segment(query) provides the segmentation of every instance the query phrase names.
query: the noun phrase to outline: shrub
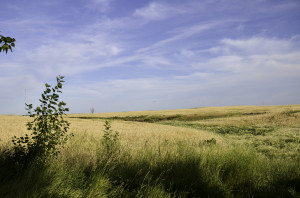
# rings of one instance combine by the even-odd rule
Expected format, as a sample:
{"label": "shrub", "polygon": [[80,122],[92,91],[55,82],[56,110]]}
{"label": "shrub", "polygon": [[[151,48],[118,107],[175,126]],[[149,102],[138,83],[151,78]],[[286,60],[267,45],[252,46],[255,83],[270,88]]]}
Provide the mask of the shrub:
{"label": "shrub", "polygon": [[119,134],[116,130],[115,133],[111,128],[111,122],[106,120],[104,126],[105,127],[104,134],[101,141],[103,146],[104,146],[105,152],[106,157],[110,157],[114,154],[119,150],[120,144]]}
{"label": "shrub", "polygon": [[215,138],[211,138],[213,139],[204,140],[204,144],[216,144],[216,139]]}
{"label": "shrub", "polygon": [[58,154],[60,149],[67,140],[68,138],[67,131],[69,128],[70,123],[64,120],[63,115],[70,109],[66,108],[65,109],[66,103],[59,100],[59,93],[62,93],[63,76],[57,76],[57,85],[53,88],[46,83],[45,85],[46,89],[42,95],[42,99],[38,100],[42,103],[32,111],[32,104],[27,105],[28,114],[35,119],[27,124],[27,129],[32,131],[31,135],[26,134],[25,137],[18,137],[14,136],[12,139],[14,146],[12,150],[12,155],[13,159],[22,165],[24,165],[34,160],[40,160],[43,162],[47,159]]}

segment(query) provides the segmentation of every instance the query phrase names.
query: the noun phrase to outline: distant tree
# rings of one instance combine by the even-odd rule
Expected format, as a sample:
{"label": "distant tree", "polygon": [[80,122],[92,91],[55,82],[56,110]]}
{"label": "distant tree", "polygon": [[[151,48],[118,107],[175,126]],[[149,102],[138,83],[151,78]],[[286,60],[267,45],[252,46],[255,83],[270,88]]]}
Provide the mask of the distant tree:
{"label": "distant tree", "polygon": [[7,54],[8,50],[11,50],[12,53],[12,47],[15,47],[15,43],[13,42],[17,41],[13,38],[9,37],[5,37],[1,35],[0,36],[0,52],[5,51]]}
{"label": "distant tree", "polygon": [[93,107],[91,109],[90,107],[90,112],[93,114],[95,110]]}

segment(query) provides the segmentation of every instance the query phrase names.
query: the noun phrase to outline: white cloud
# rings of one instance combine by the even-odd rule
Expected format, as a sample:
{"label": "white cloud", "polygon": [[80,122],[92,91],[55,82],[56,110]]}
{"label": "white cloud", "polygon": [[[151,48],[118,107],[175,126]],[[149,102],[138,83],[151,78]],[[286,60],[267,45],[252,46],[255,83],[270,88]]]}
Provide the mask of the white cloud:
{"label": "white cloud", "polygon": [[239,50],[248,54],[268,54],[281,53],[285,53],[291,51],[292,48],[293,50],[293,44],[288,40],[269,39],[258,37],[253,37],[249,39],[236,40],[232,39],[224,39],[220,42],[225,45],[224,46],[223,48],[226,52],[230,48],[234,50]]}
{"label": "white cloud", "polygon": [[140,59],[143,64],[148,67],[153,67],[151,68],[156,67],[162,65],[170,65],[170,62],[168,58],[161,56],[154,56],[156,57],[150,56],[144,56]]}
{"label": "white cloud", "polygon": [[175,31],[171,32],[175,35],[169,38],[161,40],[155,43],[148,47],[143,48],[138,50],[138,52],[156,51],[161,47],[174,42],[188,38],[200,33],[208,30],[214,27],[215,27],[216,23],[210,23],[206,24],[199,24],[187,27],[183,27],[179,28]]}
{"label": "white cloud", "polygon": [[180,51],[180,54],[184,56],[189,58],[194,56],[195,54],[195,52],[191,50],[184,49]]}
{"label": "white cloud", "polygon": [[160,3],[155,2],[151,2],[147,7],[136,9],[134,13],[134,16],[139,16],[149,20],[160,20],[172,17],[175,15],[185,13],[185,11],[181,9],[174,7],[170,5],[167,5]]}
{"label": "white cloud", "polygon": [[110,8],[110,3],[114,0],[91,0],[87,7],[92,10],[97,10],[103,13],[105,13],[109,11],[111,7]]}
{"label": "white cloud", "polygon": [[[112,58],[119,55],[123,50],[120,44],[116,42],[107,35],[106,34],[90,35],[77,33],[63,36],[58,39],[50,39],[41,45],[23,53],[21,57],[18,61],[22,68],[26,68],[40,77],[47,79],[56,75],[61,74],[75,75],[84,72],[92,71],[100,67]],[[14,65],[19,67],[14,60]],[[12,66],[4,66],[2,66],[8,68]],[[98,62],[99,58],[102,62]]]}
{"label": "white cloud", "polygon": [[189,80],[197,78],[206,79],[213,78],[214,76],[214,74],[213,73],[203,72],[196,72],[186,75],[175,76],[172,78],[176,79],[180,79]]}
{"label": "white cloud", "polygon": [[229,71],[234,73],[236,72],[243,71],[248,68],[244,66],[243,61],[244,61],[243,57],[237,56],[218,56],[213,58],[212,58],[205,61],[192,64],[192,67],[197,70],[204,70],[214,72],[227,72]]}
{"label": "white cloud", "polygon": [[202,70],[214,72],[224,72],[241,75],[246,77],[249,76],[256,76],[262,79],[264,78],[269,79],[273,78],[275,79],[284,78],[288,76],[294,77],[295,76],[300,75],[300,55],[299,42],[294,40],[288,39],[287,40],[281,39],[257,38],[253,37],[248,39],[222,39],[219,46],[212,47],[210,51],[214,56],[203,61],[200,61],[193,64],[193,68],[196,70]]}

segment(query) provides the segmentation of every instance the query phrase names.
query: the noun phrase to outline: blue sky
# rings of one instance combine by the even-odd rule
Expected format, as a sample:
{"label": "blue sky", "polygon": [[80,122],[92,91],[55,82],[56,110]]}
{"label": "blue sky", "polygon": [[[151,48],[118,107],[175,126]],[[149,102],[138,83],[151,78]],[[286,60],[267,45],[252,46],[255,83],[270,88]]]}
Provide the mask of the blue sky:
{"label": "blue sky", "polygon": [[37,104],[46,82],[54,85],[56,76],[61,75],[65,76],[62,98],[70,108],[70,113],[89,113],[92,106],[96,112],[102,112],[188,108],[209,106],[250,105],[273,105],[300,104],[300,2],[296,0],[200,0],[162,0],[158,1],[144,0],[54,0],[48,1],[26,0],[1,0],[0,25],[0,34],[13,37],[17,40],[13,53],[0,53],[0,114],[24,114],[25,88],[27,103]]}

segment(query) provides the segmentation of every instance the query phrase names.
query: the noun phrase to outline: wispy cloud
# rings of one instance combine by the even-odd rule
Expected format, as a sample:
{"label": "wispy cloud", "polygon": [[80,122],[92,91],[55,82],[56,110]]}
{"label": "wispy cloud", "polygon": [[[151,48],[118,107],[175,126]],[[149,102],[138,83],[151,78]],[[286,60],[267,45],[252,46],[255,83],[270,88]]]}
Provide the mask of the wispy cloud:
{"label": "wispy cloud", "polygon": [[202,32],[212,28],[217,24],[214,23],[211,23],[207,24],[201,24],[195,25],[188,27],[182,27],[173,32],[176,34],[170,37],[159,41],[155,43],[148,47],[144,48],[138,50],[138,52],[145,52],[153,50],[155,50],[155,51],[160,47],[170,43],[188,38],[194,35],[199,34]]}
{"label": "wispy cloud", "polygon": [[281,53],[285,53],[289,52],[295,48],[294,44],[288,40],[268,39],[257,37],[253,37],[249,39],[238,40],[230,39],[224,39],[221,41],[223,45],[224,43],[223,50],[226,51],[233,50],[243,52],[247,54],[268,54]]}
{"label": "wispy cloud", "polygon": [[149,20],[161,20],[172,17],[172,16],[185,13],[185,10],[178,8],[177,8],[171,4],[166,5],[162,3],[158,2],[151,2],[148,6],[141,8],[135,10],[134,15],[135,16],[139,16]]}
{"label": "wispy cloud", "polygon": [[105,13],[109,11],[111,9],[110,4],[113,0],[88,0],[91,1],[87,4],[87,8],[91,10],[94,10],[99,11],[103,13]]}
{"label": "wispy cloud", "polygon": [[255,37],[247,39],[222,39],[220,43],[222,45],[211,48],[210,51],[215,56],[203,62],[196,63],[193,65],[195,69],[204,70],[208,70],[218,72],[222,71],[224,72],[241,73],[247,76],[255,75],[264,78],[268,78],[292,75],[300,75],[299,70],[300,54],[299,41],[288,39],[285,40],[281,39]]}

